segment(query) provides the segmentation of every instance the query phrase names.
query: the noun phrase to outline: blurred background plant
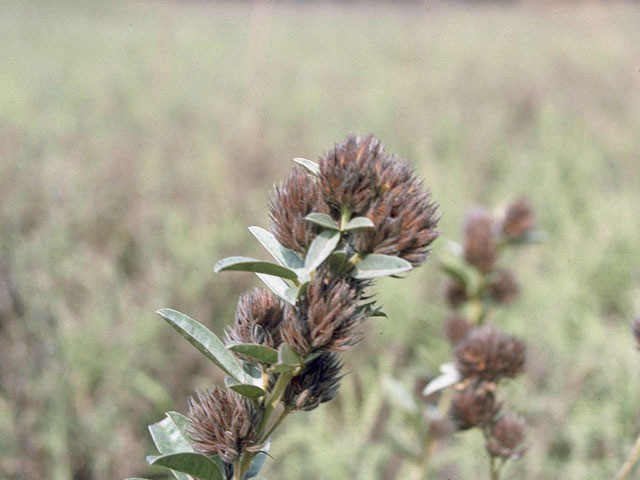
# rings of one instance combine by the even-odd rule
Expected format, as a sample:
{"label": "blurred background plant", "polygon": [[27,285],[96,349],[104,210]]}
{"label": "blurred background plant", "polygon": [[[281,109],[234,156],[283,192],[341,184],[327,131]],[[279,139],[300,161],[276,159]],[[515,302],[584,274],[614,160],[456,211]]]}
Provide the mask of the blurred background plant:
{"label": "blurred background plant", "polygon": [[[531,425],[527,455],[509,467],[511,475],[529,479],[599,479],[610,476],[622,463],[640,427],[640,383],[629,380],[637,365],[637,354],[628,343],[628,317],[640,308],[640,251],[637,247],[640,213],[640,97],[637,40],[640,11],[631,3],[418,3],[355,5],[344,3],[66,2],[4,1],[0,10],[0,199],[0,477],[10,479],[166,478],[161,471],[141,468],[140,459],[153,448],[144,428],[170,408],[187,411],[186,398],[196,389],[210,387],[213,368],[151,313],[164,304],[188,313],[219,333],[233,316],[232,299],[257,282],[240,274],[221,282],[211,274],[211,260],[239,252],[255,257],[261,250],[246,236],[246,224],[265,226],[263,201],[271,186],[264,179],[283,177],[293,157],[321,150],[348,131],[377,132],[390,150],[413,160],[441,205],[443,238],[461,238],[459,222],[469,204],[495,205],[519,192],[531,198],[550,241],[542,248],[518,252],[516,269],[524,289],[518,301],[494,313],[494,323],[527,341],[528,367],[521,380],[504,385],[511,403],[526,413]],[[404,362],[420,365],[424,374],[433,377],[451,354],[441,335],[444,313],[435,268],[414,272],[411,283],[380,285],[380,299],[390,319],[374,319],[360,348],[345,356],[345,370],[368,365],[345,378],[336,401],[288,423],[270,453],[276,460],[265,467],[265,478],[387,479],[393,452],[380,442],[375,413],[383,402],[380,376]],[[433,468],[453,479],[472,478],[487,465],[472,435],[463,435],[433,460]],[[315,432],[313,444],[302,439],[306,428]]]}

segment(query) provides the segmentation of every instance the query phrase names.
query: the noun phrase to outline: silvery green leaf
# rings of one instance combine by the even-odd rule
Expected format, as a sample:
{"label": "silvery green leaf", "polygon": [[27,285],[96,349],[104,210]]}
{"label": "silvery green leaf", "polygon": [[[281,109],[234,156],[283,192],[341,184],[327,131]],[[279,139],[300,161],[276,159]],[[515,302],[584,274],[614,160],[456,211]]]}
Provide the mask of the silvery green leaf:
{"label": "silvery green leaf", "polygon": [[380,254],[367,254],[356,264],[352,276],[358,279],[369,279],[383,276],[396,275],[411,270],[412,266],[409,262],[399,257]]}
{"label": "silvery green leaf", "polygon": [[299,157],[297,157],[292,160],[296,163],[297,163],[302,166],[314,175],[318,175],[320,171],[319,166],[317,163],[307,159]]}
{"label": "silvery green leaf", "polygon": [[304,261],[293,251],[280,244],[272,233],[258,226],[252,226],[248,229],[263,246],[277,260],[279,264],[292,270],[304,267]]}
{"label": "silvery green leaf", "polygon": [[324,260],[328,258],[337,245],[340,239],[340,231],[325,230],[318,235],[312,242],[307,253],[305,260],[305,268],[308,272],[314,270],[321,265]]}
{"label": "silvery green leaf", "polygon": [[259,260],[250,257],[236,256],[225,258],[217,262],[214,268],[214,272],[229,271],[241,271],[267,274],[287,279],[293,280],[297,280],[297,274],[289,268],[276,264]]}
{"label": "silvery green leaf", "polygon": [[435,378],[427,384],[423,391],[423,395],[426,396],[454,385],[460,381],[461,376],[456,368],[454,363],[447,363],[440,366],[441,375]]}

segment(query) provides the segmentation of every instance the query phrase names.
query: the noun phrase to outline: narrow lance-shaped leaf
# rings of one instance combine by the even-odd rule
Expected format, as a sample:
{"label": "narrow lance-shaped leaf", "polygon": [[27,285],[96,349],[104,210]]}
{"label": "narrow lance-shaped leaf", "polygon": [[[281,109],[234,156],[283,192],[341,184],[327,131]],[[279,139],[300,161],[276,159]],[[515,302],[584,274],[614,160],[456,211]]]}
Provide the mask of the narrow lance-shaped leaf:
{"label": "narrow lance-shaped leaf", "polygon": [[423,395],[426,396],[449,387],[457,383],[461,379],[461,375],[457,370],[454,363],[445,363],[440,366],[441,375],[432,380],[423,390]]}
{"label": "narrow lance-shaped leaf", "polygon": [[165,455],[149,459],[150,464],[156,466],[160,466],[197,477],[203,480],[224,480],[223,474],[215,461],[204,455],[190,452],[184,452]]}
{"label": "narrow lance-shaped leaf", "polygon": [[394,275],[412,270],[411,264],[407,261],[399,257],[380,254],[368,254],[356,264],[352,276],[358,279],[367,279],[390,275]]}
{"label": "narrow lance-shaped leaf", "polygon": [[340,239],[340,232],[338,231],[326,230],[322,232],[314,239],[309,247],[305,261],[305,268],[309,271],[316,269],[331,253],[335,249]]}
{"label": "narrow lance-shaped leaf", "polygon": [[288,303],[295,306],[297,297],[298,288],[290,285],[281,278],[266,274],[256,273],[256,274],[272,292]]}
{"label": "narrow lance-shaped leaf", "polygon": [[342,227],[341,229],[343,232],[357,229],[366,228],[370,228],[375,227],[375,223],[367,217],[356,217],[350,220],[347,225]]}
{"label": "narrow lance-shaped leaf", "polygon": [[291,269],[301,268],[305,265],[303,261],[296,253],[280,244],[272,233],[258,226],[252,226],[248,229],[255,237],[280,264]]}
{"label": "narrow lance-shaped leaf", "polygon": [[228,257],[217,262],[213,272],[230,271],[241,271],[261,273],[272,275],[292,280],[297,280],[297,274],[292,270],[283,266],[269,262],[263,261],[249,257],[235,256]]}
{"label": "narrow lance-shaped leaf", "polygon": [[227,387],[236,392],[253,400],[257,399],[265,395],[266,392],[261,388],[257,386],[249,384],[232,384]]}
{"label": "narrow lance-shaped leaf", "polygon": [[232,353],[227,350],[221,340],[212,332],[203,325],[187,316],[181,313],[171,309],[163,309],[156,312],[162,317],[186,339],[208,358],[226,373],[241,382],[244,377],[244,373],[241,365]]}
{"label": "narrow lance-shaped leaf", "polygon": [[278,352],[274,349],[254,343],[236,343],[228,346],[227,348],[232,351],[243,355],[259,362],[268,364],[272,364],[278,362]]}
{"label": "narrow lance-shaped leaf", "polygon": [[296,163],[297,163],[305,168],[311,173],[314,175],[318,175],[320,171],[319,165],[317,163],[307,159],[299,157],[297,157],[292,160]]}
{"label": "narrow lance-shaped leaf", "polygon": [[[156,447],[161,454],[168,454],[184,452],[192,452],[194,451],[188,440],[188,436],[183,428],[182,420],[173,418],[172,414],[177,412],[168,412],[167,417],[161,421],[151,425],[148,427],[153,441]],[[177,480],[194,480],[188,475],[178,471],[171,471]]]}
{"label": "narrow lance-shaped leaf", "polygon": [[337,222],[328,214],[322,213],[313,212],[305,216],[305,220],[306,220],[329,229],[335,230],[339,230],[340,228]]}

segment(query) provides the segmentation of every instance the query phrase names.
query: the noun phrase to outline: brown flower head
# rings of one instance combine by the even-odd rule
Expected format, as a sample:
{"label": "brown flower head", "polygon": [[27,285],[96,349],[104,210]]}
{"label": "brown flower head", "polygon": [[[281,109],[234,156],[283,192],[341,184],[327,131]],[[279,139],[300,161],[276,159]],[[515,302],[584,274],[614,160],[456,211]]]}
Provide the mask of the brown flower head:
{"label": "brown flower head", "polygon": [[488,424],[500,409],[500,404],[496,402],[493,390],[483,384],[476,388],[469,386],[462,390],[456,391],[452,398],[450,410],[450,414],[451,418],[458,430],[464,430],[476,427],[482,427]]}
{"label": "brown flower head", "polygon": [[366,253],[375,253],[398,256],[410,262],[414,266],[418,266],[425,261],[429,253],[431,243],[440,235],[436,229],[439,218],[436,204],[432,201],[430,192],[424,188],[423,182],[416,176],[411,165],[392,156],[386,156],[378,163],[380,187],[379,192],[365,214],[375,224],[373,228],[356,231],[354,235],[354,243],[357,250]]}
{"label": "brown flower head", "polygon": [[640,316],[636,317],[632,325],[632,330],[636,343],[636,347],[640,350]]}
{"label": "brown flower head", "polygon": [[511,303],[517,298],[519,291],[519,286],[516,278],[511,272],[505,269],[497,269],[492,277],[489,289],[489,294],[496,302],[503,303]]}
{"label": "brown flower head", "polygon": [[522,197],[508,206],[503,220],[501,226],[502,233],[509,239],[520,239],[535,228],[535,215],[528,199]]}
{"label": "brown flower head", "polygon": [[525,450],[521,445],[525,439],[526,429],[526,424],[525,420],[514,415],[510,414],[504,414],[496,423],[493,427],[489,438],[486,445],[487,450],[492,457],[501,457],[507,459],[516,459],[522,456]]}
{"label": "brown flower head", "polygon": [[494,219],[490,212],[480,207],[474,207],[466,215],[464,227],[464,245],[465,259],[480,270],[485,273],[489,272],[494,266],[497,254],[496,244],[494,234]]}
{"label": "brown flower head", "polygon": [[320,159],[319,164],[320,172],[318,178],[323,197],[335,213],[339,214],[345,206],[354,214],[364,214],[376,196],[380,187],[380,181],[376,166],[385,155],[383,145],[372,135],[363,138],[358,136],[349,135],[344,142],[339,144]]}
{"label": "brown flower head", "polygon": [[280,325],[283,315],[283,308],[280,299],[269,291],[264,289],[254,289],[243,293],[239,299],[233,325],[225,331],[225,339],[227,343],[233,342],[244,343],[256,343],[277,349],[281,342],[280,331]]}
{"label": "brown flower head", "polygon": [[504,377],[514,377],[523,372],[525,363],[526,346],[523,342],[514,337],[504,334],[491,325],[485,325],[471,331],[469,335],[458,345],[455,351],[456,365],[458,370],[464,378],[473,378],[491,382],[497,381]]}
{"label": "brown flower head", "polygon": [[290,411],[297,410],[309,411],[314,409],[320,404],[331,400],[337,395],[339,387],[339,382],[342,377],[341,372],[342,365],[339,360],[337,355],[333,353],[323,353],[305,366],[301,373],[292,379],[285,391],[282,400],[286,410]]}
{"label": "brown flower head", "polygon": [[301,166],[295,166],[286,181],[276,185],[270,195],[269,211],[271,230],[278,241],[287,248],[302,253],[306,252],[310,244],[317,234],[323,231],[321,227],[304,219],[307,214],[314,212],[329,213],[329,208],[323,199],[318,185],[314,176],[309,173]]}
{"label": "brown flower head", "polygon": [[225,462],[234,463],[243,452],[258,452],[262,446],[258,441],[257,427],[259,423],[261,414],[246,397],[224,388],[217,387],[203,394],[197,391],[197,400],[192,397],[189,400],[189,433],[195,450],[206,455],[219,455]]}
{"label": "brown flower head", "polygon": [[358,283],[348,279],[330,276],[328,269],[324,268],[318,271],[308,285],[305,296],[300,299],[296,307],[287,304],[282,327],[282,338],[298,353],[303,356],[313,351],[322,350],[344,351],[354,346],[360,341],[362,334],[361,326],[367,315],[357,309],[363,294]]}
{"label": "brown flower head", "polygon": [[452,345],[456,345],[467,337],[472,328],[471,326],[465,317],[455,313],[448,316],[445,321],[444,330],[445,335],[449,340]]}
{"label": "brown flower head", "polygon": [[445,285],[444,289],[444,293],[447,300],[450,306],[455,309],[461,306],[468,300],[468,296],[465,288],[460,282],[453,280],[449,280]]}

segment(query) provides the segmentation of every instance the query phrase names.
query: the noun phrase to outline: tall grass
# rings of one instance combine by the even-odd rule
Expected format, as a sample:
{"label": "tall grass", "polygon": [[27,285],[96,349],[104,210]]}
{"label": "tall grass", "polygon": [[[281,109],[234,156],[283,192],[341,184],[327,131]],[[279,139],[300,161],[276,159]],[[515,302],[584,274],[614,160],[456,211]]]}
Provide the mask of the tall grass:
{"label": "tall grass", "polygon": [[[0,476],[4,478],[98,479],[150,474],[142,466],[147,424],[185,397],[196,387],[211,386],[213,371],[185,344],[168,356],[151,339],[173,344],[173,334],[152,313],[164,304],[186,311],[219,332],[232,316],[233,299],[250,284],[247,277],[217,283],[211,273],[214,260],[237,251],[260,256],[243,225],[263,222],[262,204],[271,183],[284,175],[293,156],[318,151],[347,132],[375,132],[391,150],[414,161],[441,204],[443,237],[456,238],[466,204],[495,204],[523,193],[532,199],[549,244],[516,256],[525,295],[496,322],[528,341],[531,365],[525,380],[509,386],[511,401],[526,408],[532,425],[528,455],[511,470],[523,478],[600,479],[616,470],[640,429],[640,384],[627,319],[640,308],[640,155],[640,99],[637,40],[638,8],[623,5],[562,8],[384,6],[231,4],[147,2],[75,7],[68,3],[13,2],[0,9],[0,312]],[[346,362],[368,362],[371,374],[347,377],[336,403],[290,423],[271,453],[276,459],[266,478],[383,478],[389,452],[374,428],[380,389],[375,372],[392,370],[401,353],[430,376],[449,355],[439,332],[445,306],[439,301],[439,275],[433,267],[412,274],[410,282],[385,284],[382,301],[390,319],[371,322],[367,340]],[[475,439],[463,439],[437,459],[450,478],[470,478],[486,459],[469,456]],[[307,428],[320,432],[311,445],[300,432]],[[360,402],[367,406],[367,416],[354,415]]]}

